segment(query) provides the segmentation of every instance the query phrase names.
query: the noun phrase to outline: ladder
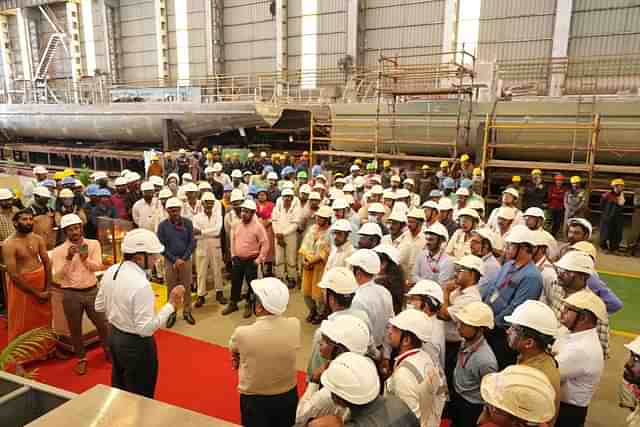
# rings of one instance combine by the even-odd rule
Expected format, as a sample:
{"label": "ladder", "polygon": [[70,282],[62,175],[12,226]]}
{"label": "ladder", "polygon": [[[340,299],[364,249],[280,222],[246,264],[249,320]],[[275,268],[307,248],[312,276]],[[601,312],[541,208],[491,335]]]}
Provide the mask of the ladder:
{"label": "ladder", "polygon": [[54,33],[49,39],[46,47],[41,57],[36,70],[34,77],[34,81],[45,80],[48,72],[49,67],[55,56],[59,45],[62,43],[63,34],[58,33]]}

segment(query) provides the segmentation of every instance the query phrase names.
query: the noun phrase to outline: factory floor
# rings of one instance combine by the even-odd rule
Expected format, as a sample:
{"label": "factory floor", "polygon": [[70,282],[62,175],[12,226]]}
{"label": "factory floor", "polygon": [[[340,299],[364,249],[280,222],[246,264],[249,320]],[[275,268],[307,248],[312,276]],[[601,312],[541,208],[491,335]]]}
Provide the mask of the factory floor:
{"label": "factory floor", "polygon": [[[599,388],[590,406],[587,426],[595,427],[624,426],[626,417],[630,411],[618,406],[618,390],[624,365],[628,357],[628,352],[623,345],[633,339],[628,334],[618,335],[614,333],[611,337],[610,346],[611,358],[607,361],[603,378]],[[242,324],[251,323],[253,319],[242,319],[243,305],[240,306],[240,311],[228,316],[221,316],[222,307],[210,297],[204,306],[193,310],[193,314],[197,321],[196,326],[190,326],[180,318],[172,330],[189,336],[223,346],[227,346],[230,337],[235,327]],[[621,257],[602,254],[598,259],[598,269],[603,271],[624,273],[640,276],[640,264],[637,258]],[[312,336],[316,327],[302,321],[302,344],[297,356],[298,370],[305,370],[310,352]],[[292,292],[287,315],[303,319],[307,316],[307,311],[300,291],[296,290]],[[225,292],[228,296],[228,287]]]}

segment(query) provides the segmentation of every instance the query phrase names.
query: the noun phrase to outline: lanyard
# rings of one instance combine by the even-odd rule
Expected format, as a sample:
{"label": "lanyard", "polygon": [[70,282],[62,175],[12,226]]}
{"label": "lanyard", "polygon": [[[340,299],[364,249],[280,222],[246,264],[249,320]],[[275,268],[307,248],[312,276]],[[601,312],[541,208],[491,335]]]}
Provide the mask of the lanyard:
{"label": "lanyard", "polygon": [[397,367],[407,358],[416,354],[421,350],[419,349],[415,349],[404,353],[400,358],[395,361],[395,367]]}
{"label": "lanyard", "polygon": [[480,339],[480,340],[473,344],[469,347],[464,349],[464,352],[462,348],[458,354],[458,360],[462,368],[464,368],[466,364],[471,357],[478,349],[482,343],[484,339]]}
{"label": "lanyard", "polygon": [[[443,251],[441,250],[438,255],[437,258],[430,256],[430,254],[426,256],[426,263],[428,264],[428,268],[433,272],[431,273],[438,273],[439,271],[438,265],[441,258],[443,254]],[[432,262],[432,260],[435,260],[435,263]]]}

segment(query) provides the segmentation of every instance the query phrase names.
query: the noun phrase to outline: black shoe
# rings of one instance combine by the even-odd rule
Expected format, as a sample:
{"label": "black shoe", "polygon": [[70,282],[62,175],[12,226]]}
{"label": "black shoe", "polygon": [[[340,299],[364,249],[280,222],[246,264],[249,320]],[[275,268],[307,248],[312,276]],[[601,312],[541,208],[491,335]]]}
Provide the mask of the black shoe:
{"label": "black shoe", "polygon": [[185,321],[191,325],[195,325],[196,322],[194,318],[191,313],[192,312],[186,312],[188,313],[183,313],[183,317]]}
{"label": "black shoe", "polygon": [[295,280],[291,279],[287,280],[287,285],[288,289],[295,289],[297,285]]}
{"label": "black shoe", "polygon": [[222,315],[227,315],[239,310],[239,309],[236,303],[234,302],[230,302],[225,308],[222,312]]}
{"label": "black shoe", "polygon": [[196,301],[194,305],[197,308],[201,307],[205,302],[205,297],[203,296],[198,296]]}
{"label": "black shoe", "polygon": [[175,312],[171,314],[167,320],[166,325],[167,328],[171,328],[175,325],[177,318],[177,317]]}
{"label": "black shoe", "polygon": [[245,305],[244,313],[243,314],[243,318],[249,318],[251,317],[253,313],[252,311],[252,307],[251,303],[247,301]]}
{"label": "black shoe", "polygon": [[216,301],[221,304],[227,304],[228,300],[224,297],[224,295],[222,291],[218,291],[216,294]]}

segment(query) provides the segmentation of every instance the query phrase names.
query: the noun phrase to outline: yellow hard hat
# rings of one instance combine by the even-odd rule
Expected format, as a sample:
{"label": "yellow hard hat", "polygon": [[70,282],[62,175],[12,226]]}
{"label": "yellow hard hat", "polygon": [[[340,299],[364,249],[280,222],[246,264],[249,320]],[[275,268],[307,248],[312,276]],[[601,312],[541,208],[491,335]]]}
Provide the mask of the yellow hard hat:
{"label": "yellow hard hat", "polygon": [[521,177],[517,175],[516,176],[512,176],[512,182],[517,183],[521,182]]}
{"label": "yellow hard hat", "polygon": [[477,167],[473,169],[473,176],[482,176],[482,172],[481,168]]}
{"label": "yellow hard hat", "polygon": [[208,153],[207,152],[206,157],[208,160],[212,160],[213,159],[213,155],[212,153]]}
{"label": "yellow hard hat", "polygon": [[279,157],[280,160],[286,160],[287,156],[284,154],[280,154]]}
{"label": "yellow hard hat", "polygon": [[63,172],[59,171],[55,173],[54,172],[53,178],[55,181],[59,181],[61,180],[65,177]]}
{"label": "yellow hard hat", "polygon": [[354,162],[354,164],[361,166],[363,163],[364,162],[360,159],[356,159]]}
{"label": "yellow hard hat", "polygon": [[460,158],[460,161],[463,162],[469,161],[470,159],[469,155],[465,153],[466,154],[462,154]]}
{"label": "yellow hard hat", "polygon": [[383,167],[389,167],[391,166],[391,162],[388,160],[384,160],[383,163]]}
{"label": "yellow hard hat", "polygon": [[424,164],[422,167],[422,170],[427,170],[431,169],[429,165],[428,164]]}
{"label": "yellow hard hat", "polygon": [[15,196],[16,199],[20,199],[22,197],[22,193],[21,190],[17,189],[14,189],[13,192]]}
{"label": "yellow hard hat", "polygon": [[443,168],[447,167],[449,166],[449,162],[447,160],[443,160],[442,162],[441,160],[440,167]]}
{"label": "yellow hard hat", "polygon": [[74,170],[70,168],[66,168],[63,172],[63,176],[65,177],[70,176],[75,176],[75,172]]}
{"label": "yellow hard hat", "polygon": [[205,153],[209,152],[208,151],[208,149],[209,148],[206,147],[202,148],[202,152]]}
{"label": "yellow hard hat", "polygon": [[534,169],[533,171],[532,169],[531,175],[542,175],[542,171],[539,169]]}
{"label": "yellow hard hat", "polygon": [[611,181],[611,186],[618,186],[616,185],[624,186],[624,180],[620,178],[619,178]]}
{"label": "yellow hard hat", "polygon": [[570,179],[570,183],[573,184],[577,184],[581,182],[581,177],[579,176],[572,176]]}

